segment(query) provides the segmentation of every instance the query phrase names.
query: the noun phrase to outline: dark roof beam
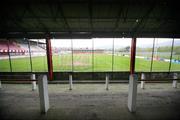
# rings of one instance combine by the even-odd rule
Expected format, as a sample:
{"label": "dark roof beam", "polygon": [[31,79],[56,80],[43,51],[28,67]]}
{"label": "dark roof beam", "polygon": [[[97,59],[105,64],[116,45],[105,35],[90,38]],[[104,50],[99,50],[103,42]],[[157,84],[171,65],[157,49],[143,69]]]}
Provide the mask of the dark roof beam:
{"label": "dark roof beam", "polygon": [[56,15],[57,18],[57,13],[60,13],[63,19],[64,23],[66,27],[66,30],[67,28],[70,33],[71,31],[71,30],[67,20],[64,14],[64,12],[61,4],[63,3],[59,3],[58,6],[57,12]]}
{"label": "dark roof beam", "polygon": [[[164,14],[160,13],[159,15],[160,17],[159,22],[160,22],[157,28],[157,33],[159,33],[161,28],[163,27],[161,26],[163,26],[167,23],[168,19],[166,19],[166,14],[162,13]],[[164,9],[160,10],[163,11],[164,11]],[[165,3],[164,5],[166,5]],[[177,23],[178,23],[178,22],[177,21]]]}
{"label": "dark roof beam", "polygon": [[45,29],[46,32],[49,32],[47,27],[46,27],[44,23],[42,23],[42,21],[40,19],[31,8],[29,5],[26,5],[27,9],[30,13],[30,15],[31,13],[40,25],[41,25],[43,29]]}
{"label": "dark roof beam", "polygon": [[92,0],[89,0],[88,6],[89,14],[90,26],[90,30],[92,33],[93,29],[93,19],[92,6]]}
{"label": "dark roof beam", "polygon": [[16,26],[22,30],[22,32],[26,32],[28,30],[22,26],[19,22],[20,21],[16,21],[18,20],[12,18],[12,21]]}
{"label": "dark roof beam", "polygon": [[[100,17],[102,18],[98,17],[94,17],[94,16],[91,18],[96,19],[104,19],[108,20],[113,19],[117,19],[117,16],[109,17]],[[68,16],[70,17],[66,17],[66,19],[88,19],[91,17],[87,16],[89,17],[72,17]],[[170,17],[165,17],[162,19],[167,19],[169,21],[176,21],[178,20]],[[163,18],[158,17],[150,17],[147,19],[154,20],[159,20]],[[19,15],[18,20],[20,20],[20,18],[27,19],[32,19],[35,17],[24,17],[26,16],[22,17],[20,16]],[[134,17],[128,16],[128,18],[126,18],[126,22],[129,18],[129,20],[137,19],[137,16],[136,18]],[[39,18],[46,19],[53,19],[50,17],[38,16]],[[56,18],[55,16],[54,19],[63,19],[63,17],[57,17],[55,14]],[[125,19],[123,15],[124,14],[122,11],[122,16],[120,17],[123,17],[119,19],[122,19],[124,20]],[[6,18],[8,19],[10,17],[7,16]]]}
{"label": "dark roof beam", "polygon": [[51,18],[49,19],[52,19],[55,23],[57,20],[58,10],[57,12],[57,9],[55,13],[53,8],[56,8],[56,5],[52,6],[54,5],[50,2],[48,4],[50,10]]}
{"label": "dark roof beam", "polygon": [[[20,23],[21,22],[23,22],[22,18],[16,14],[8,13],[10,12],[5,12],[3,16],[5,17],[2,17],[2,21],[5,20],[5,23],[1,23],[4,24],[8,22],[10,22],[14,24],[23,31],[27,31],[26,30]],[[9,6],[8,10],[13,11],[14,11],[13,7],[11,6]]]}
{"label": "dark roof beam", "polygon": [[116,19],[114,31],[116,31],[118,29],[119,25],[119,23],[123,10],[122,5],[119,9],[117,19]]}
{"label": "dark roof beam", "polygon": [[142,24],[146,22],[147,21],[150,14],[153,10],[156,4],[154,1],[154,4],[152,4],[145,14],[140,20],[138,18],[137,21],[134,21],[138,24],[133,28],[132,33],[133,35],[137,34],[138,31]]}
{"label": "dark roof beam", "polygon": [[124,19],[124,22],[126,22],[128,12],[128,8],[126,8],[126,11],[125,11],[123,19]]}
{"label": "dark roof beam", "polygon": [[129,3],[126,7],[126,9],[123,9],[122,13],[123,21],[124,22],[126,22],[127,18],[127,16],[129,8]]}

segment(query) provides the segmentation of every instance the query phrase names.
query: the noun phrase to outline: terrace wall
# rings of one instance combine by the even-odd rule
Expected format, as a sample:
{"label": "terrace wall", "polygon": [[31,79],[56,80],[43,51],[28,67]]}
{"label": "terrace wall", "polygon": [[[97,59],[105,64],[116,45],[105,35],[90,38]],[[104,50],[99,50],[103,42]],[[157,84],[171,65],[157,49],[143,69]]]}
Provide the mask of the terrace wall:
{"label": "terrace wall", "polygon": [[[128,82],[129,80],[129,72],[93,72],[95,73],[89,72],[55,72],[54,75],[54,80],[53,80],[49,82],[63,81],[67,81],[68,83],[69,78],[69,74],[72,74],[73,76],[73,81],[78,82],[84,81],[105,82],[105,78],[106,74],[109,74],[110,78],[110,81],[121,82]],[[14,72],[12,73],[0,73],[0,78],[3,79],[20,79],[18,80],[25,79],[30,79],[30,75],[33,73],[25,72],[21,73],[22,72]],[[155,72],[149,73],[151,72],[145,72],[146,78],[147,79],[160,79],[173,78],[173,73],[163,72]],[[43,72],[39,73],[40,72],[36,73],[33,74],[36,74],[36,77],[42,74],[48,74],[47,72]],[[141,72],[137,72],[136,75],[137,73],[139,79],[140,81],[141,73]],[[178,78],[180,78],[180,72],[175,72],[178,73]]]}

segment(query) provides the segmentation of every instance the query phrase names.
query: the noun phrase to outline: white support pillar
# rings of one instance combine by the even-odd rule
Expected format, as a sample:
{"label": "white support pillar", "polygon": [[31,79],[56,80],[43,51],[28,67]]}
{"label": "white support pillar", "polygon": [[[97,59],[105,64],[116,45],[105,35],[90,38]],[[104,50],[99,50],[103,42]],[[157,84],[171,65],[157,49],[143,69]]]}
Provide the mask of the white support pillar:
{"label": "white support pillar", "polygon": [[69,90],[72,90],[73,86],[72,78],[72,74],[70,74],[69,77]]}
{"label": "white support pillar", "polygon": [[[36,85],[36,81],[33,81],[32,84],[32,91],[35,91],[37,89]],[[35,80],[36,78],[35,74],[32,74],[31,76],[31,80]]]}
{"label": "white support pillar", "polygon": [[0,90],[2,88],[1,79],[0,81]]}
{"label": "white support pillar", "polygon": [[45,75],[40,75],[38,78],[38,84],[39,90],[40,104],[41,113],[46,113],[48,111],[49,107],[49,102],[48,89],[48,85],[47,76]]}
{"label": "white support pillar", "polygon": [[[177,80],[173,80],[173,85],[172,83],[173,88],[177,88]],[[178,79],[178,74],[176,73],[173,74],[173,79]]]}
{"label": "white support pillar", "polygon": [[105,81],[106,79],[105,84],[105,89],[108,90],[109,90],[109,74],[106,74],[106,76]]}
{"label": "white support pillar", "polygon": [[[144,89],[145,87],[145,81],[141,81],[141,89]],[[141,75],[141,80],[145,80],[145,74],[143,72]]]}
{"label": "white support pillar", "polygon": [[131,74],[133,75],[130,75],[129,80],[129,84],[128,99],[128,108],[130,112],[135,112],[136,110],[136,103],[137,89],[137,79],[138,79],[136,75],[135,74]]}

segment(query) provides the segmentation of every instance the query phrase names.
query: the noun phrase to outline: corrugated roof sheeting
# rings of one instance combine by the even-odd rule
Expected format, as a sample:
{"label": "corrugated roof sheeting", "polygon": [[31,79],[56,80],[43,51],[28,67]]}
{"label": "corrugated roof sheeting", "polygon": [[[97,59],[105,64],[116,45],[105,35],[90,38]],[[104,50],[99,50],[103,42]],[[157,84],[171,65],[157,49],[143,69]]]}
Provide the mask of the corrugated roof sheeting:
{"label": "corrugated roof sheeting", "polygon": [[[69,38],[75,36],[80,38],[84,36],[85,37],[102,37],[100,36],[109,37],[149,37],[180,37],[180,17],[178,13],[179,9],[178,4],[173,1],[167,0],[102,0],[50,0],[52,1],[44,0],[29,1],[23,0],[24,1],[19,0],[13,1],[7,0],[6,3],[1,3],[0,6],[0,37],[23,37],[30,36],[32,31],[34,36],[40,36],[43,38],[45,34],[49,33],[52,37],[59,36],[63,36],[63,38]],[[40,35],[39,32],[43,32]]]}

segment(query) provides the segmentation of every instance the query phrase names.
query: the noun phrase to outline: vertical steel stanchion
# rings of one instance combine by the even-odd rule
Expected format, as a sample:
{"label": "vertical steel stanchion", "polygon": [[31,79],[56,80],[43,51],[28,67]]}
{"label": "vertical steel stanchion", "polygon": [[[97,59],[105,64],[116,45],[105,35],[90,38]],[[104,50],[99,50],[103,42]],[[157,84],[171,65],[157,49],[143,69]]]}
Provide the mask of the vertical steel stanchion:
{"label": "vertical steel stanchion", "polygon": [[94,80],[94,39],[92,39],[92,80]]}
{"label": "vertical steel stanchion", "polygon": [[[144,89],[145,87],[145,81],[141,81],[141,88]],[[143,72],[141,75],[141,80],[145,80],[145,74]]]}
{"label": "vertical steel stanchion", "polygon": [[169,73],[171,69],[172,60],[172,56],[174,47],[174,37],[173,39],[171,49],[170,61],[169,66]]}
{"label": "vertical steel stanchion", "polygon": [[48,83],[47,76],[45,75],[40,75],[38,78],[38,83],[39,91],[40,103],[40,107],[41,113],[45,113],[48,111],[50,104],[49,106],[49,102],[48,87]]}
{"label": "vertical steel stanchion", "polygon": [[138,79],[137,75],[133,74],[131,74],[129,80],[129,89],[128,93],[129,91],[128,96],[128,108],[130,112],[135,112],[136,110],[136,104],[137,90],[137,83]]}
{"label": "vertical steel stanchion", "polygon": [[106,74],[105,83],[105,89],[108,90],[109,90],[109,74]]}
{"label": "vertical steel stanchion", "polygon": [[28,47],[29,51],[30,61],[31,73],[32,71],[32,57],[31,52],[30,41],[28,40],[27,39],[28,43]]}
{"label": "vertical steel stanchion", "polygon": [[111,77],[112,81],[114,77],[114,72],[113,74],[114,68],[114,54],[115,50],[114,45],[114,39],[113,37],[112,50],[112,79]]}
{"label": "vertical steel stanchion", "polygon": [[73,44],[73,40],[71,38],[71,48],[72,56],[70,57],[72,57],[71,61],[72,59],[71,63],[72,61],[72,73],[74,70],[74,63],[73,59],[74,61],[74,57]]}
{"label": "vertical steel stanchion", "polygon": [[[32,84],[32,91],[35,91],[37,89],[36,85],[36,81],[33,81]],[[35,74],[32,74],[31,76],[31,80],[35,80],[36,78]]]}
{"label": "vertical steel stanchion", "polygon": [[[173,80],[173,86],[172,84],[173,88],[177,88],[177,80]],[[178,74],[176,73],[173,74],[173,79],[178,79]]]}
{"label": "vertical steel stanchion", "polygon": [[150,72],[152,72],[153,61],[154,59],[154,55],[155,43],[155,39],[154,37],[153,43],[152,54],[151,59],[151,63]]}
{"label": "vertical steel stanchion", "polygon": [[[72,59],[72,72],[74,71],[74,56],[73,45],[73,41],[71,37],[71,47],[72,57],[71,55]],[[73,85],[72,78],[72,73],[69,75],[69,90],[72,90]]]}
{"label": "vertical steel stanchion", "polygon": [[69,90],[72,90],[73,86],[72,75],[71,73],[69,76]]}
{"label": "vertical steel stanchion", "polygon": [[0,81],[0,90],[2,88],[1,79]]}
{"label": "vertical steel stanchion", "polygon": [[12,64],[11,57],[9,43],[10,45],[10,40],[8,40],[8,53],[10,66],[10,70],[12,73]]}

